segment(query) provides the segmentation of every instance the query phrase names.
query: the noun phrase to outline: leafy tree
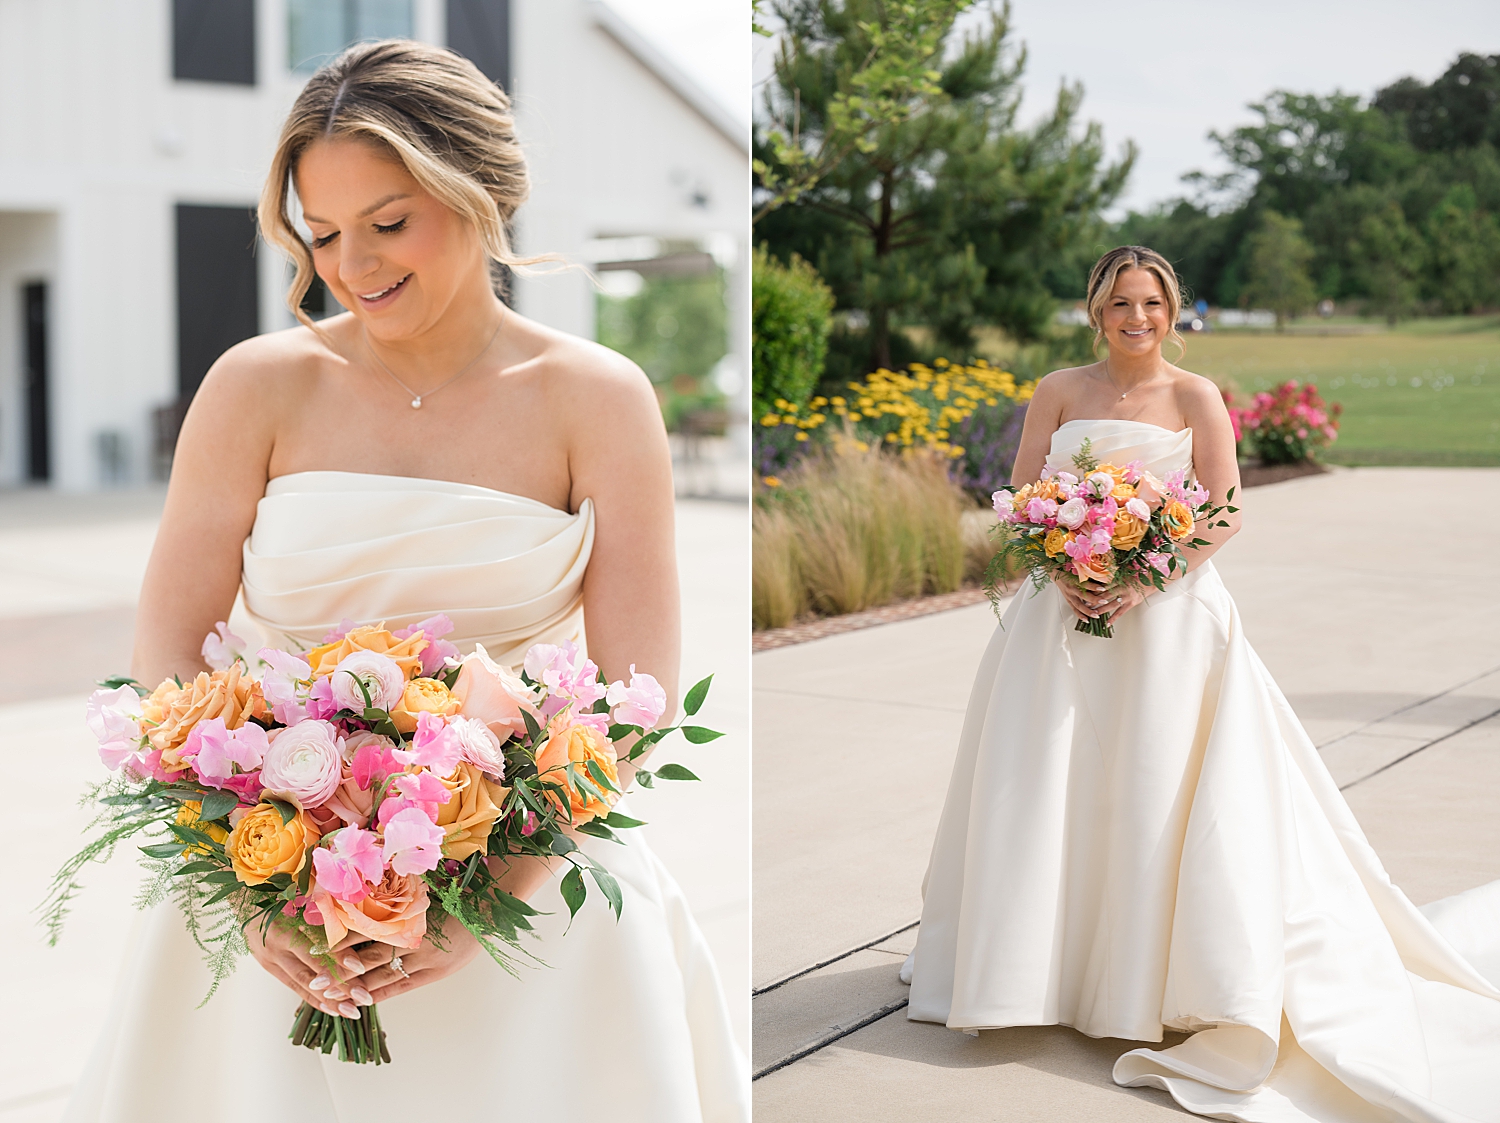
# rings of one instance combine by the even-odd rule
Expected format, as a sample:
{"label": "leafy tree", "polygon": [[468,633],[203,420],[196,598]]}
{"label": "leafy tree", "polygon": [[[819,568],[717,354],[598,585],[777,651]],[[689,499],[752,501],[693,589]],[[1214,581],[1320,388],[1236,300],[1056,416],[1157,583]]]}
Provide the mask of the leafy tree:
{"label": "leafy tree", "polygon": [[1483,143],[1500,146],[1500,55],[1481,56],[1465,52],[1435,81],[1428,86],[1413,78],[1404,78],[1377,92],[1373,105],[1401,123],[1413,146],[1424,152],[1447,151],[1478,146]]}
{"label": "leafy tree", "polygon": [[1384,316],[1392,326],[1402,317],[1411,315],[1415,310],[1425,255],[1425,247],[1419,235],[1407,222],[1399,206],[1393,202],[1382,211],[1369,215],[1362,221],[1353,251],[1362,284],[1370,299],[1370,310]]}
{"label": "leafy tree", "polygon": [[1500,301],[1500,224],[1493,215],[1478,212],[1473,188],[1466,184],[1460,184],[1453,187],[1441,203],[1429,215],[1424,232],[1428,253],[1424,291],[1447,313],[1464,313]]}
{"label": "leafy tree", "polygon": [[1306,270],[1315,253],[1302,234],[1302,223],[1267,209],[1263,214],[1260,229],[1249,238],[1247,278],[1241,300],[1269,308],[1275,312],[1278,332],[1284,330],[1287,319],[1294,317],[1313,303],[1317,293]]}
{"label": "leafy tree", "polygon": [[[778,258],[796,252],[813,263],[829,284],[844,315],[830,342],[828,380],[902,362],[913,353],[901,326],[923,327],[936,347],[958,355],[971,350],[976,327],[995,324],[1023,341],[1046,334],[1056,303],[1046,283],[1047,266],[1106,235],[1098,213],[1120,192],[1134,154],[1129,148],[1119,163],[1107,164],[1098,126],[1077,127],[1081,89],[1064,87],[1048,117],[1028,131],[1015,127],[1025,53],[1009,43],[1009,8],[1000,8],[975,32],[953,43],[950,18],[930,56],[939,63],[932,88],[914,92],[901,117],[874,128],[805,190],[763,218],[756,229]],[[795,105],[804,147],[818,149],[839,126],[835,101],[867,58],[889,41],[893,15],[905,6],[870,0],[781,0],[774,9],[784,25],[782,47],[767,97],[767,117],[778,121]],[[767,127],[758,131],[756,154],[773,177],[786,175]]]}

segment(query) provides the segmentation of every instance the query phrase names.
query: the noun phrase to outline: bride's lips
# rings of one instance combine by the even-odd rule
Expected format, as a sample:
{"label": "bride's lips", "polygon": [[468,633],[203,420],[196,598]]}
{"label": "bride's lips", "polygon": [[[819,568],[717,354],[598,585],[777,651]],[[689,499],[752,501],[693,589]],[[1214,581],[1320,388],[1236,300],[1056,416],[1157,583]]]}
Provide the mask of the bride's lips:
{"label": "bride's lips", "polygon": [[355,293],[363,307],[370,308],[383,307],[397,298],[412,275],[408,274],[382,289],[373,290],[368,294]]}

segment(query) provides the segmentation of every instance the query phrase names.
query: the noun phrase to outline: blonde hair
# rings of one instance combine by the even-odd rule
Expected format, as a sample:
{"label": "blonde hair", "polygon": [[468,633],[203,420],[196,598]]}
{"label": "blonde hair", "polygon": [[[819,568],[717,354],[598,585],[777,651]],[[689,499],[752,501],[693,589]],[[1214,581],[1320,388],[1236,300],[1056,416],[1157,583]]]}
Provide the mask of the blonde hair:
{"label": "blonde hair", "polygon": [[1152,273],[1160,283],[1167,301],[1170,325],[1169,338],[1175,341],[1185,355],[1186,345],[1177,328],[1183,301],[1181,287],[1173,266],[1158,252],[1143,246],[1122,246],[1107,252],[1094,264],[1088,279],[1086,303],[1089,326],[1095,330],[1094,351],[1103,339],[1103,311],[1120,274],[1131,269],[1141,269]]}
{"label": "blonde hair", "polygon": [[284,123],[259,203],[258,218],[263,236],[290,256],[297,268],[287,295],[287,305],[302,324],[320,330],[300,306],[315,276],[311,249],[296,230],[287,209],[298,160],[313,141],[335,137],[359,139],[379,146],[397,159],[420,185],[476,229],[492,266],[515,267],[551,259],[549,255],[521,259],[512,252],[510,222],[530,191],[527,167],[515,134],[509,97],[470,62],[452,51],[408,40],[388,40],[354,45],[313,75],[298,96]]}

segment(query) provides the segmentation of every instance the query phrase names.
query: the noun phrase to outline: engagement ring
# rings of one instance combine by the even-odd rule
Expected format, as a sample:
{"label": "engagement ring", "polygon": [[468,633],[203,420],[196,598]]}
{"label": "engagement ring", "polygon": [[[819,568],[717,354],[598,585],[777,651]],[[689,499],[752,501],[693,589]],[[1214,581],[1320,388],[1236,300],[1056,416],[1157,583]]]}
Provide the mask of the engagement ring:
{"label": "engagement ring", "polygon": [[390,962],[390,967],[397,972],[404,978],[410,979],[410,975],[404,968],[401,955],[395,955]]}

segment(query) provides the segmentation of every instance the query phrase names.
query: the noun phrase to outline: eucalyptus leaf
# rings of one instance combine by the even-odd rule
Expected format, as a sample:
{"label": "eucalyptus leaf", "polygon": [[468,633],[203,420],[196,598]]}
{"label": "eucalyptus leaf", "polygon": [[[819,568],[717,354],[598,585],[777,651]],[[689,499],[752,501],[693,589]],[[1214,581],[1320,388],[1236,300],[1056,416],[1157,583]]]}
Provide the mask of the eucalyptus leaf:
{"label": "eucalyptus leaf", "polygon": [[231,884],[239,882],[238,875],[232,870],[218,869],[214,872],[206,875],[200,879],[205,883],[222,884]]}
{"label": "eucalyptus leaf", "polygon": [[611,791],[619,794],[619,788],[610,781],[607,775],[597,761],[591,758],[586,761],[586,768],[589,774],[597,783]]}
{"label": "eucalyptus leaf", "polygon": [[174,876],[180,876],[192,874],[217,872],[224,869],[219,863],[201,860],[188,863],[174,872]]}
{"label": "eucalyptus leaf", "polygon": [[695,715],[701,707],[709,691],[710,685],[714,676],[710,674],[692,687],[684,698],[684,711],[690,716]]}
{"label": "eucalyptus leaf", "polygon": [[167,859],[180,856],[184,848],[183,844],[173,842],[148,845],[139,847],[140,851],[150,857],[158,859]]}
{"label": "eucalyptus leaf", "polygon": [[633,733],[638,733],[643,732],[639,726],[628,724],[620,724],[616,723],[609,726],[606,736],[611,741],[618,741]]}
{"label": "eucalyptus leaf", "polygon": [[551,850],[555,855],[562,856],[577,850],[576,844],[566,835],[560,833],[553,836],[551,843]]}
{"label": "eucalyptus leaf", "polygon": [[541,728],[528,709],[523,708],[521,712],[525,726],[529,735],[534,741],[540,734]]}
{"label": "eucalyptus leaf", "polygon": [[645,769],[638,769],[635,774],[635,779],[643,787],[649,789],[654,788],[654,773]]}
{"label": "eucalyptus leaf", "polygon": [[632,818],[617,811],[613,811],[601,820],[607,826],[618,829],[632,828],[646,825],[643,821]]}
{"label": "eucalyptus leaf", "polygon": [[597,864],[591,864],[590,873],[598,886],[605,896],[619,921],[623,907],[623,901],[619,885],[609,872]]}
{"label": "eucalyptus leaf", "polygon": [[201,907],[205,908],[222,900],[235,893],[240,886],[237,883],[224,886],[202,903]]}

